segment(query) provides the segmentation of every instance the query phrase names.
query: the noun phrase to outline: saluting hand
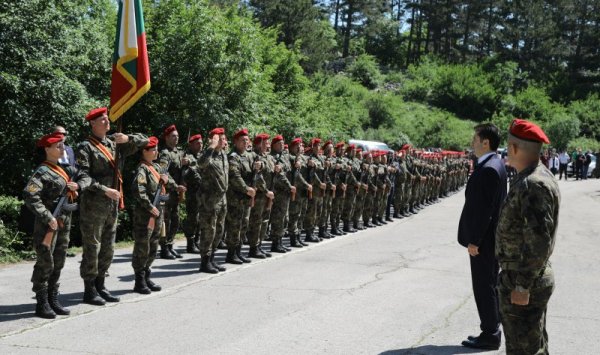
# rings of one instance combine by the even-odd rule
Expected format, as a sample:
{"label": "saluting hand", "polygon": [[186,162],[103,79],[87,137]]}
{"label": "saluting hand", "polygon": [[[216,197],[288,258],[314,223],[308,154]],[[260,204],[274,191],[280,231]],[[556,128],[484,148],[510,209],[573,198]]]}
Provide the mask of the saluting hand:
{"label": "saluting hand", "polygon": [[120,199],[121,195],[119,191],[111,188],[108,188],[105,193],[106,196],[111,199],[117,201]]}
{"label": "saluting hand", "polygon": [[212,149],[214,149],[219,145],[220,141],[220,135],[216,134],[214,134],[210,140],[209,147]]}
{"label": "saluting hand", "polygon": [[129,137],[126,135],[122,133],[115,133],[113,136],[115,140],[116,143],[119,144],[127,143],[129,141]]}

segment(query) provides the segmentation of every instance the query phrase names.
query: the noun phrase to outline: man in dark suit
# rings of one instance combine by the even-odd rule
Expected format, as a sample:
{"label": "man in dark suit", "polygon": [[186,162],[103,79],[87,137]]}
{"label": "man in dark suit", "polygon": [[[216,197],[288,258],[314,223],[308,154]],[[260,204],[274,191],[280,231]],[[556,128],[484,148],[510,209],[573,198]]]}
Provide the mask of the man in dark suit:
{"label": "man in dark suit", "polygon": [[504,162],[495,154],[500,141],[499,129],[492,124],[486,123],[475,126],[472,146],[477,162],[466,186],[465,201],[458,228],[458,241],[462,246],[467,247],[470,258],[473,291],[479,315],[481,332],[480,336],[469,336],[467,340],[461,342],[463,346],[482,349],[498,349],[501,341],[500,323],[497,292],[496,288],[498,279],[499,266],[495,256],[495,234],[500,208],[507,194],[507,176]]}
{"label": "man in dark suit", "polygon": [[54,133],[59,133],[63,134],[63,142],[65,150],[63,155],[58,161],[60,165],[64,167],[71,166],[77,168],[77,165],[73,149],[70,146],[66,145],[66,140],[68,136],[68,133],[64,127],[60,126],[55,126],[53,132]]}

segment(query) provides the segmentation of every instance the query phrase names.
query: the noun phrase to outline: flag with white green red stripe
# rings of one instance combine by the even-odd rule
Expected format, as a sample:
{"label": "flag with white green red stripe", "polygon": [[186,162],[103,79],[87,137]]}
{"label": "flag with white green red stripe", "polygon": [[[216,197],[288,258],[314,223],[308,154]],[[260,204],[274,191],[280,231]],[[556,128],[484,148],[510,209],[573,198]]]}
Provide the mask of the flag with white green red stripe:
{"label": "flag with white green red stripe", "polygon": [[142,0],[118,0],[118,12],[117,31],[114,50],[112,68],[110,108],[109,118],[114,122],[150,89],[150,76],[142,4]]}

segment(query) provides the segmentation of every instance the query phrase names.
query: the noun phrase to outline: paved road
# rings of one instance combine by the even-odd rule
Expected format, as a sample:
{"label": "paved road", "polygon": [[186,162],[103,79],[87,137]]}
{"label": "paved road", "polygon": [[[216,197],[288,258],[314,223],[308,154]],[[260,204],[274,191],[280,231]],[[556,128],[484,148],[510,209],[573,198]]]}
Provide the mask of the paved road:
{"label": "paved road", "polygon": [[[131,250],[121,250],[116,255],[107,286],[122,296],[122,303],[100,308],[79,303],[83,284],[78,276],[79,257],[68,259],[62,278],[63,299],[71,306],[72,315],[51,321],[34,318],[30,278],[32,263],[0,268],[0,354],[58,353],[129,354],[177,353],[228,354],[236,353],[263,354],[285,353],[292,354],[459,354],[472,352],[458,345],[468,334],[478,334],[478,322],[471,290],[467,252],[455,242],[457,222],[464,199],[462,191],[408,219],[398,220],[392,224],[323,242],[294,252],[239,267],[229,267],[228,271],[215,276],[197,273],[199,260],[195,255],[169,262],[157,260],[154,275],[166,289],[147,297],[132,293],[133,277],[130,265]],[[600,180],[589,180],[584,182],[560,182],[563,197],[559,230],[553,262],[557,280],[557,289],[550,303],[548,326],[552,354],[597,354],[596,341],[600,325],[600,218]],[[504,354],[503,348],[485,354]]]}

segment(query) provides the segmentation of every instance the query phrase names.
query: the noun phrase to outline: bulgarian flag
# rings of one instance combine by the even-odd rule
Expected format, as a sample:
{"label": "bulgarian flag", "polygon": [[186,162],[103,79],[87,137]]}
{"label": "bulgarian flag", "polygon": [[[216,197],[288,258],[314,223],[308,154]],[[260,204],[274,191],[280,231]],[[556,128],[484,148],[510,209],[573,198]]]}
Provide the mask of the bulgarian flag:
{"label": "bulgarian flag", "polygon": [[150,89],[150,76],[142,4],[142,0],[118,0],[118,13],[117,30],[112,67],[110,110],[109,116],[111,121],[115,121]]}

